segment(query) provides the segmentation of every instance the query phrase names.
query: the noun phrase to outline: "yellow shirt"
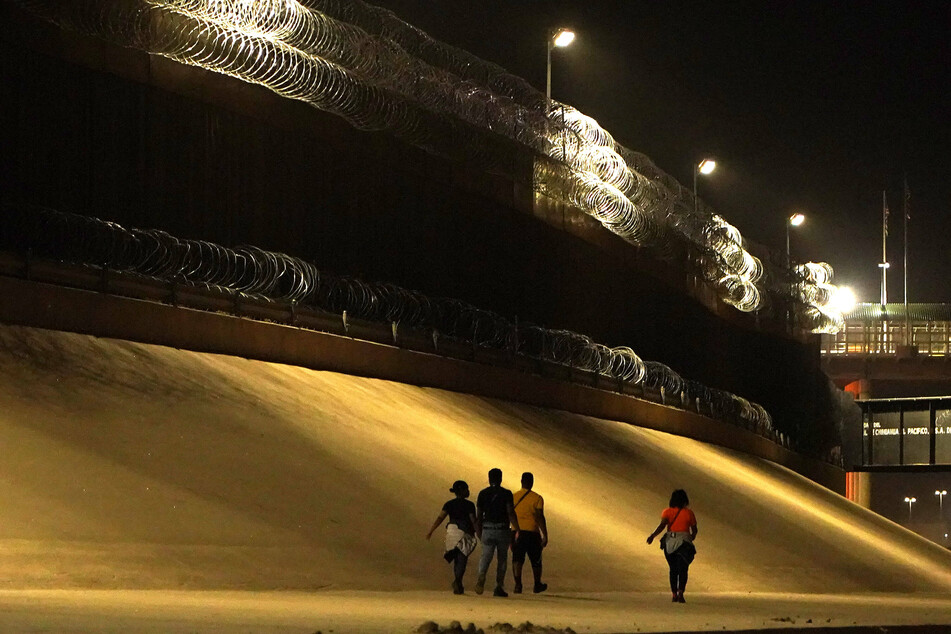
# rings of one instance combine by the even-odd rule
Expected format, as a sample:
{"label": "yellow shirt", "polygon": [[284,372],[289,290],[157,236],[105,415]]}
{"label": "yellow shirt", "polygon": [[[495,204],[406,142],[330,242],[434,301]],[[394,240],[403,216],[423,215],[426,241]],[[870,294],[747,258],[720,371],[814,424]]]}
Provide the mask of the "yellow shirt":
{"label": "yellow shirt", "polygon": [[513,495],[513,502],[520,529],[523,531],[538,532],[539,530],[537,519],[537,515],[543,511],[544,502],[543,497],[533,491],[529,491],[525,489],[521,489]]}

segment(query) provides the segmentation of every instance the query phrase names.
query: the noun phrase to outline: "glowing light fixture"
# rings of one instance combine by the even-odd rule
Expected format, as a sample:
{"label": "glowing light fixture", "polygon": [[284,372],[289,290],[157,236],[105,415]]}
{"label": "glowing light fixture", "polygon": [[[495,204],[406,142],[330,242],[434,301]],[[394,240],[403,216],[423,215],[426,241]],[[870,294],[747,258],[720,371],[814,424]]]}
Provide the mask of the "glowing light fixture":
{"label": "glowing light fixture", "polygon": [[805,216],[801,213],[797,212],[789,216],[786,223],[786,263],[787,269],[791,268],[790,230],[791,226],[796,227],[801,226],[805,221]]}
{"label": "glowing light fixture", "polygon": [[838,287],[835,294],[834,301],[834,307],[843,314],[851,312],[854,308],[857,302],[857,298],[851,288],[847,287]]}
{"label": "glowing light fixture", "polygon": [[935,494],[939,499],[939,515],[943,516],[943,497],[948,494],[946,490],[935,490]]}
{"label": "glowing light fixture", "polygon": [[552,39],[552,43],[554,47],[565,47],[571,44],[575,37],[575,33],[568,29],[559,29],[554,35]]}

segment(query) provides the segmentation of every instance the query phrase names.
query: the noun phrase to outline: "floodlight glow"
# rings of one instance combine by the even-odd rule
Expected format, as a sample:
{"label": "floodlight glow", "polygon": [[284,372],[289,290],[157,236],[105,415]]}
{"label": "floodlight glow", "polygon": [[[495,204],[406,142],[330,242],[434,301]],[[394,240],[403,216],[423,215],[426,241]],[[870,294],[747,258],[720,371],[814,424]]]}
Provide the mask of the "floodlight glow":
{"label": "floodlight glow", "polygon": [[795,213],[789,217],[789,224],[792,226],[799,226],[803,224],[805,220],[805,216],[800,213]]}
{"label": "floodlight glow", "polygon": [[556,32],[553,38],[553,45],[556,47],[565,47],[571,44],[575,37],[575,33],[568,29],[561,29]]}
{"label": "floodlight glow", "polygon": [[703,161],[699,163],[698,168],[699,173],[707,175],[713,172],[716,168],[716,161],[708,159],[704,159]]}
{"label": "floodlight glow", "polygon": [[834,306],[842,313],[848,313],[853,310],[857,302],[856,296],[850,287],[838,287],[834,299]]}

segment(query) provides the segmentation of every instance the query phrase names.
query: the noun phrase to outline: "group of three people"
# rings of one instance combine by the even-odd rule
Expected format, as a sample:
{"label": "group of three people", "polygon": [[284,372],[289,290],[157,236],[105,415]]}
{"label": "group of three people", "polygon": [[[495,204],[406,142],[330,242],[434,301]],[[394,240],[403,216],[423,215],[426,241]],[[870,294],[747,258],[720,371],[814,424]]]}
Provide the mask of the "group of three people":
{"label": "group of three people", "polygon": [[[522,569],[526,555],[532,564],[535,593],[544,592],[548,585],[542,582],[542,552],[548,543],[548,528],[544,513],[544,499],[533,491],[534,477],[530,472],[523,473],[521,480],[522,488],[514,494],[501,486],[503,472],[496,467],[488,472],[489,486],[480,492],[475,506],[467,499],[470,494],[467,483],[461,480],[455,482],[450,490],[456,497],[446,502],[426,536],[427,540],[448,516],[445,559],[453,565],[454,578],[452,588],[455,595],[465,592],[462,582],[469,557],[481,539],[483,546],[475,592],[483,594],[487,574],[493,558],[498,557],[495,596],[507,597],[504,586],[507,563],[507,551],[511,545],[513,556],[514,593],[522,593]],[[689,498],[684,490],[678,488],[673,493],[657,527],[647,538],[648,545],[666,528],[667,532],[660,542],[669,567],[669,578],[673,602],[685,603],[684,594],[688,577],[688,570],[696,552],[693,542],[698,532],[696,516],[689,507]]]}
{"label": "group of three people", "polygon": [[542,552],[548,543],[548,529],[544,514],[544,499],[532,490],[535,478],[531,472],[522,473],[521,489],[514,494],[502,486],[502,470],[495,468],[488,472],[489,486],[480,492],[475,505],[467,499],[470,494],[466,481],[456,481],[451,489],[456,497],[446,502],[426,536],[427,540],[448,516],[445,559],[453,565],[454,580],[451,587],[456,595],[465,592],[462,582],[469,556],[476,548],[479,539],[483,543],[475,590],[479,594],[483,594],[487,574],[493,558],[497,559],[495,596],[507,597],[504,585],[507,568],[508,551],[511,546],[515,593],[522,593],[522,570],[526,556],[530,561],[534,579],[533,592],[540,593],[548,588],[542,581]]}

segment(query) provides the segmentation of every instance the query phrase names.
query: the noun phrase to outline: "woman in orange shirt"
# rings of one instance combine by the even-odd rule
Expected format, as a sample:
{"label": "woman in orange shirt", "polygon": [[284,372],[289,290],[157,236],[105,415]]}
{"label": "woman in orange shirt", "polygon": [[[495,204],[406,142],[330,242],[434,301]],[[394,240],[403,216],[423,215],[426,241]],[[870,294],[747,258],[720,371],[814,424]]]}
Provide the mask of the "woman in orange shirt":
{"label": "woman in orange shirt", "polygon": [[693,543],[698,531],[696,518],[692,510],[688,508],[689,500],[685,490],[679,489],[672,492],[668,508],[663,511],[660,523],[654,531],[647,539],[647,543],[651,544],[656,536],[667,527],[668,531],[661,539],[661,545],[670,569],[670,585],[673,596],[672,602],[686,603],[683,595],[687,581],[689,564],[693,561],[696,550]]}

